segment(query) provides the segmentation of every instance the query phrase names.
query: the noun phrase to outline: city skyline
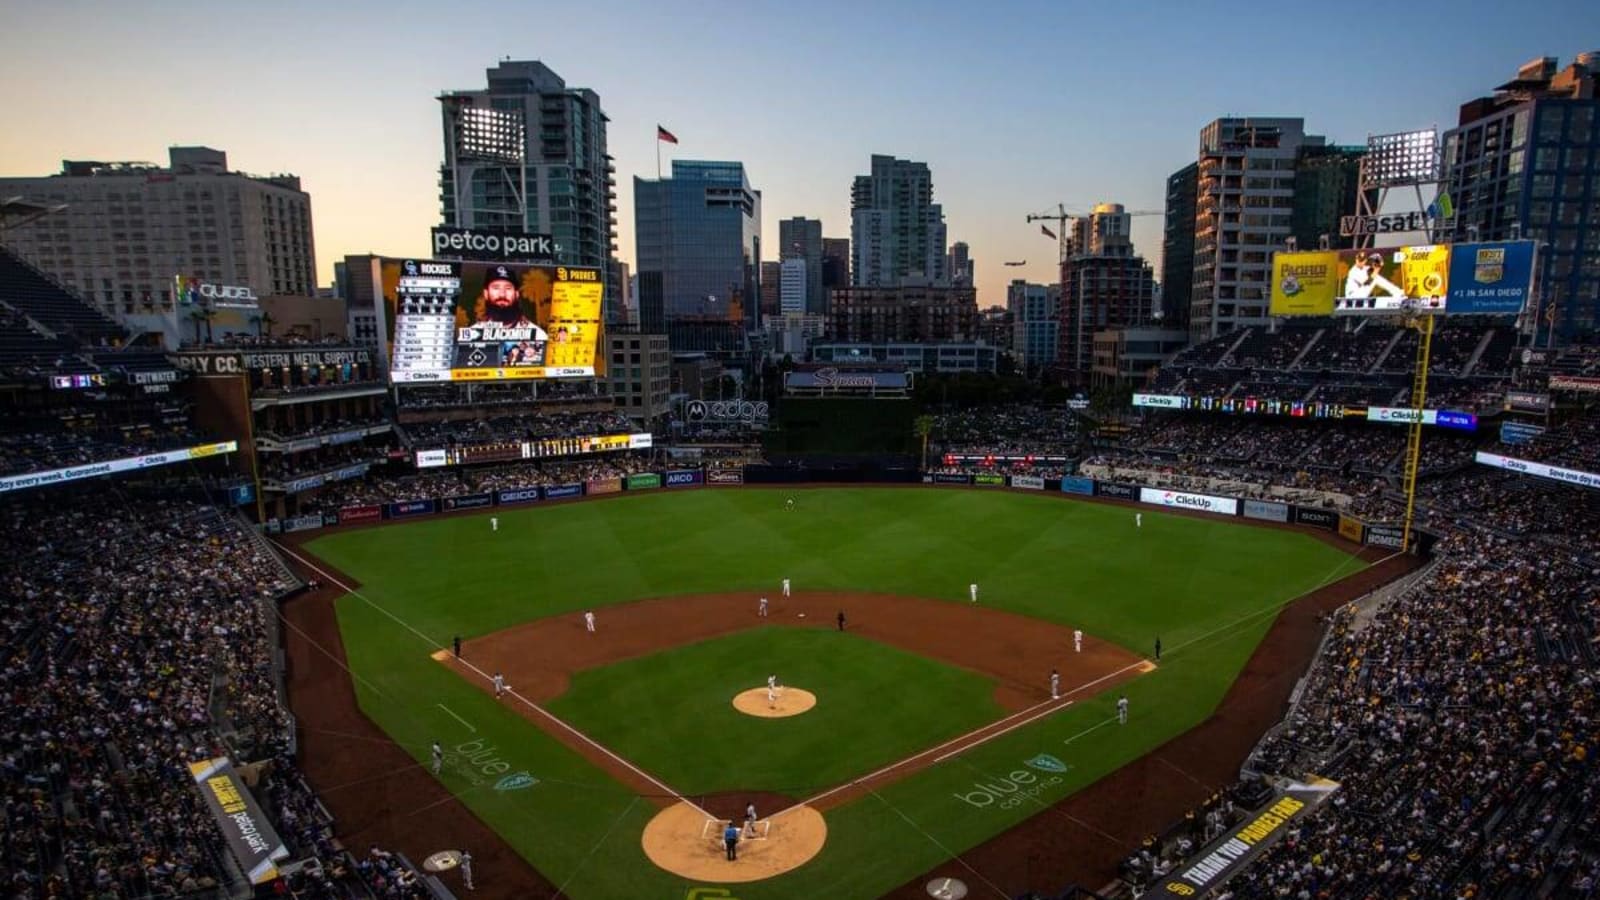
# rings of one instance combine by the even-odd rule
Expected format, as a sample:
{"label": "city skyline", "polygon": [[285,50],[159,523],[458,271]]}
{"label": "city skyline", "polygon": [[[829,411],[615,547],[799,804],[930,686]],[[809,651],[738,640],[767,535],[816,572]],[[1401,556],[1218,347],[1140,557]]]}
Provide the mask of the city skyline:
{"label": "city skyline", "polygon": [[[1011,278],[1054,282],[1055,246],[1023,218],[1063,202],[1077,212],[1108,201],[1140,209],[1163,206],[1167,176],[1193,160],[1200,127],[1224,115],[1296,116],[1335,144],[1360,144],[1371,133],[1454,126],[1457,109],[1529,59],[1596,49],[1573,40],[1600,33],[1600,11],[1582,3],[1553,3],[1509,19],[1489,2],[1441,6],[1422,49],[1413,31],[1373,27],[1357,52],[1341,43],[1323,65],[1309,66],[1304,35],[1327,7],[1276,5],[1269,15],[1229,19],[1198,9],[1123,11],[1019,3],[976,11],[952,4],[888,4],[870,9],[828,4],[766,12],[755,23],[735,14],[687,20],[661,8],[619,3],[542,10],[522,42],[484,24],[528,15],[525,7],[470,1],[453,6],[449,22],[422,5],[243,7],[224,18],[197,3],[161,3],[131,21],[107,3],[79,2],[25,10],[0,37],[0,72],[14,91],[9,128],[0,137],[0,175],[51,175],[64,159],[161,160],[170,145],[200,144],[226,150],[237,170],[299,174],[312,202],[318,284],[330,283],[332,264],[348,253],[426,254],[428,228],[439,223],[437,94],[481,82],[483,71],[504,58],[541,60],[573,86],[594,89],[607,116],[618,187],[617,260],[635,264],[632,178],[655,176],[655,158],[739,160],[763,193],[763,233],[777,235],[779,219],[821,218],[827,238],[848,235],[851,183],[875,153],[927,162],[950,233],[972,246],[981,306],[1002,304]],[[1160,270],[1161,221],[1155,217],[1134,220],[1134,246]],[[295,18],[316,24],[287,43],[261,40]],[[678,136],[679,145],[655,146],[658,122]],[[851,29],[829,25],[848,14]],[[629,30],[595,28],[608,20]]]}

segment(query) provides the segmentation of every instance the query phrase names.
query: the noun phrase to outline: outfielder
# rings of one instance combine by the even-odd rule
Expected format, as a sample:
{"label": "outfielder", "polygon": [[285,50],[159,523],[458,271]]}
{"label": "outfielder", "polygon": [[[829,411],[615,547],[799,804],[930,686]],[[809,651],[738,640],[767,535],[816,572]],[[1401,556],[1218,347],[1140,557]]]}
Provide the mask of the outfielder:
{"label": "outfielder", "polygon": [[503,675],[497,671],[493,676],[493,685],[496,699],[500,698],[503,694],[506,688],[505,681]]}
{"label": "outfielder", "polygon": [[1127,724],[1129,703],[1128,698],[1124,695],[1117,701],[1117,713],[1119,725],[1123,725]]}
{"label": "outfielder", "polygon": [[978,602],[978,585],[972,582],[969,586],[969,593],[972,604]]}
{"label": "outfielder", "polygon": [[1057,670],[1053,669],[1050,675],[1050,688],[1052,700],[1059,699],[1059,693],[1060,677]]}
{"label": "outfielder", "polygon": [[1135,516],[1136,522],[1136,528],[1142,528],[1142,513],[1136,512]]}
{"label": "outfielder", "polygon": [[436,741],[431,745],[432,765],[432,770],[433,774],[437,775],[441,773],[444,753],[440,744]]}
{"label": "outfielder", "polygon": [[792,511],[795,506],[795,502],[793,498],[788,498],[786,501],[786,511]]}
{"label": "outfielder", "polygon": [[492,532],[498,532],[498,517],[491,517],[491,526]]}
{"label": "outfielder", "polygon": [[791,597],[791,586],[790,579],[784,578],[782,582],[782,595],[786,598]]}
{"label": "outfielder", "polygon": [[1076,629],[1074,631],[1074,642],[1075,652],[1081,652],[1083,636],[1083,631]]}
{"label": "outfielder", "polygon": [[758,617],[768,617],[768,599],[764,596],[759,599],[758,606]]}
{"label": "outfielder", "polygon": [[596,631],[595,620],[595,614],[591,611],[587,611],[583,614],[587,632],[593,633]]}

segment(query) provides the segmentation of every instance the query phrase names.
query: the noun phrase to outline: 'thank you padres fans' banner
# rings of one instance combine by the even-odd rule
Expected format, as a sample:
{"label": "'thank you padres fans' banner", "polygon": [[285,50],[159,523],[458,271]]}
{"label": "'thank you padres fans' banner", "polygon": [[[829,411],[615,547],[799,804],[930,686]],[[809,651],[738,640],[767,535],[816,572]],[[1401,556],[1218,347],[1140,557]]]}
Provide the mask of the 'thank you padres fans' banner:
{"label": "'thank you padres fans' banner", "polygon": [[1270,308],[1271,315],[1329,315],[1333,313],[1384,313],[1408,309],[1437,314],[1514,314],[1521,311],[1531,294],[1535,254],[1533,241],[1420,245],[1305,252],[1274,253]]}
{"label": "'thank you padres fans' banner", "polygon": [[1270,805],[1241,825],[1200,850],[1197,854],[1174,870],[1151,895],[1165,897],[1208,897],[1290,830],[1286,827],[1316,808],[1339,788],[1339,783],[1313,776],[1304,782],[1290,782],[1283,791],[1276,792]]}
{"label": "'thank you padres fans' banner", "polygon": [[48,470],[0,478],[0,493],[34,488],[84,479],[161,466],[235,452],[239,449],[236,441],[229,441],[133,457],[128,457],[76,466]]}
{"label": "'thank you padres fans' banner", "polygon": [[1140,488],[1140,502],[1176,508],[1190,509],[1226,515],[1236,515],[1238,511],[1238,501],[1231,498],[1147,488]]}
{"label": "'thank you padres fans' banner", "polygon": [[1489,466],[1593,489],[1600,489],[1600,474],[1567,468],[1479,451],[1476,454],[1476,462]]}
{"label": "'thank you padres fans' banner", "polygon": [[193,778],[219,826],[231,853],[254,884],[266,884],[278,878],[277,861],[288,858],[289,852],[240,778],[233,772],[231,763],[225,756],[188,763]]}
{"label": "'thank you padres fans' banner", "polygon": [[379,310],[385,322],[380,332],[388,338],[390,375],[395,383],[417,383],[603,376],[605,358],[595,352],[600,335],[604,280],[600,269],[565,266],[406,259],[377,261],[383,301]]}

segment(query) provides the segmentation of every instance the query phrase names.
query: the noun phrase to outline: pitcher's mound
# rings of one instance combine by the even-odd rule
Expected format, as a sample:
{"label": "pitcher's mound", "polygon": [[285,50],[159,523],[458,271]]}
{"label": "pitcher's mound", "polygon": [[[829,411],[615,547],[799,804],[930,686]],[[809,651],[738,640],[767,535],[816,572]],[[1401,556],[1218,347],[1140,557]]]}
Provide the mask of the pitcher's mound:
{"label": "pitcher's mound", "polygon": [[775,699],[769,702],[768,692],[765,687],[746,690],[733,697],[733,705],[737,711],[753,716],[778,718],[797,715],[810,710],[817,704],[816,695],[806,690],[786,686],[778,689]]}
{"label": "pitcher's mound", "polygon": [[801,866],[818,854],[826,841],[827,828],[822,814],[808,806],[796,806],[773,818],[756,821],[754,835],[746,833],[737,845],[737,860],[727,860],[722,835],[728,821],[708,818],[702,810],[682,800],[656,814],[644,829],[641,846],[656,866],[688,880],[716,883],[750,882],[778,876]]}

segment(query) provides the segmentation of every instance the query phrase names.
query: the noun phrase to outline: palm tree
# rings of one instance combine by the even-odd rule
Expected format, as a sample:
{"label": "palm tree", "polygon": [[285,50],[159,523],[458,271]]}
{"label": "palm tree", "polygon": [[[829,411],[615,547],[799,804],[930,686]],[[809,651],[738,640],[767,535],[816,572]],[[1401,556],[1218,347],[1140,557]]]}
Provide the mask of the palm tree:
{"label": "palm tree", "polygon": [[195,327],[195,342],[199,344],[203,343],[202,336],[202,323],[207,321],[206,313],[200,309],[195,309],[190,311],[189,316]]}
{"label": "palm tree", "polygon": [[917,417],[914,421],[914,430],[921,442],[921,454],[922,468],[927,469],[927,448],[929,437],[935,426],[935,420],[933,416],[924,414]]}
{"label": "palm tree", "polygon": [[271,314],[270,311],[264,311],[260,318],[260,323],[264,330],[265,336],[270,338],[272,334],[272,326],[278,322]]}

